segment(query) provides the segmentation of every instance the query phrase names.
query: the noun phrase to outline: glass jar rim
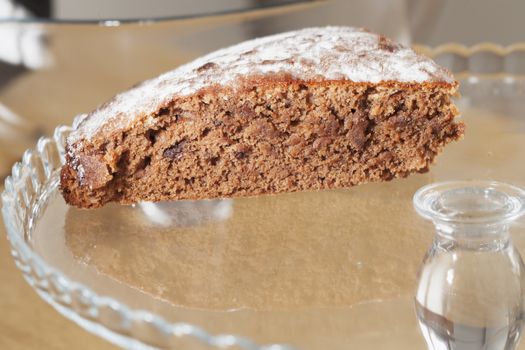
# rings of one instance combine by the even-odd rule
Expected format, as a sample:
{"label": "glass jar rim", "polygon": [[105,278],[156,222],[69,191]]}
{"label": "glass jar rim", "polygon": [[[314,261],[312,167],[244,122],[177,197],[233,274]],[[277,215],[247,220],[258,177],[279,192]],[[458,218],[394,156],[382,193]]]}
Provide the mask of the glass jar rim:
{"label": "glass jar rim", "polygon": [[472,224],[494,224],[511,222],[525,213],[525,190],[516,186],[496,181],[480,180],[472,180],[468,181],[452,181],[432,183],[421,188],[414,194],[413,201],[414,207],[418,214],[427,219],[437,222]]}

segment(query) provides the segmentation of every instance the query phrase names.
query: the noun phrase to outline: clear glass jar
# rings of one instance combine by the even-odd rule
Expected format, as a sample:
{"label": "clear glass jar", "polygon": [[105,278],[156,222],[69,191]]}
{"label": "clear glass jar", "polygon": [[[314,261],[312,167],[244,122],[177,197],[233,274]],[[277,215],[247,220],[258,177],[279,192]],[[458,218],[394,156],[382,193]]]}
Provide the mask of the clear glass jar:
{"label": "clear glass jar", "polygon": [[419,275],[419,280],[415,298],[416,312],[420,327],[429,349],[514,349],[518,343],[523,326],[525,277],[522,258],[514,246],[509,234],[509,224],[525,212],[525,190],[498,182],[477,181],[473,182],[453,182],[437,183],[423,187],[414,195],[414,205],[420,215],[432,221],[436,229],[434,240],[424,259]]}

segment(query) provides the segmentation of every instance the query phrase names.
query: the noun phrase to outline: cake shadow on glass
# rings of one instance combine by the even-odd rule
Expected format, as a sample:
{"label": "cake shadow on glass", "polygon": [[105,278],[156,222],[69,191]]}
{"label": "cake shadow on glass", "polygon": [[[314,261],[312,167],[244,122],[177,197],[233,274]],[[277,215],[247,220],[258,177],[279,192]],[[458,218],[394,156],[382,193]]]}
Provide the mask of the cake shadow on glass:
{"label": "cake shadow on glass", "polygon": [[510,237],[508,224],[525,213],[525,191],[517,187],[489,181],[441,182],[426,186],[417,192],[413,199],[416,210],[424,217],[433,221],[437,231],[433,242],[425,257],[419,275],[419,281],[415,299],[416,313],[422,333],[430,350],[461,350],[465,349],[510,350],[515,349],[519,341],[524,323],[524,312],[525,268],[521,257]]}
{"label": "cake shadow on glass", "polygon": [[[417,188],[428,181],[428,176],[420,175],[410,179],[381,184],[371,184],[352,189],[286,194],[221,201],[176,202],[146,205],[146,216],[143,204],[132,207],[113,204],[89,211],[68,207],[65,225],[65,243],[76,260],[90,265],[102,273],[175,305],[203,309],[226,310],[244,308],[259,310],[331,307],[342,307],[372,300],[388,299],[410,294],[419,263],[418,254],[402,254],[408,250],[418,250],[422,253],[428,242],[413,225],[415,214],[411,211],[408,199]],[[383,218],[369,221],[379,205],[383,208]],[[172,208],[171,216],[165,211],[159,216],[156,211],[167,206]],[[389,235],[396,229],[404,231],[404,235]],[[388,239],[389,244],[374,244]],[[183,218],[187,214],[196,218]]]}
{"label": "cake shadow on glass", "polygon": [[[191,226],[162,226],[147,220],[141,208],[111,204],[99,209],[85,210],[69,207],[57,196],[65,215],[63,245],[71,264],[82,264],[99,279],[115,281],[131,290],[122,297],[127,304],[139,300],[128,296],[140,293],[143,298],[160,305],[170,320],[195,323],[216,333],[234,333],[268,342],[289,343],[304,349],[330,349],[361,348],[373,348],[372,344],[383,343],[385,335],[404,345],[424,343],[418,337],[416,320],[412,312],[411,296],[420,257],[429,242],[429,238],[420,235],[410,201],[412,192],[429,181],[429,175],[418,175],[409,179],[379,184],[370,184],[346,190],[306,192],[237,199],[232,201],[231,216],[224,220],[210,221]],[[383,215],[375,220],[370,220],[380,204]],[[403,229],[404,235],[391,235]],[[417,254],[405,254],[414,250]]]}

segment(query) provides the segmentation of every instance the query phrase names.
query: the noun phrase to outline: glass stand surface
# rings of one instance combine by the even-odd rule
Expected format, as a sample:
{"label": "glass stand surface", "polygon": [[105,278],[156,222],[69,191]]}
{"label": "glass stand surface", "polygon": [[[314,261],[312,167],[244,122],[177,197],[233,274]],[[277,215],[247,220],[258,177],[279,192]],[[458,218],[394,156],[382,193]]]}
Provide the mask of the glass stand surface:
{"label": "glass stand surface", "polygon": [[[80,210],[66,206],[57,189],[60,155],[68,128],[58,128],[54,139],[41,139],[36,151],[28,152],[6,183],[3,211],[15,259],[31,284],[62,313],[90,331],[128,348],[138,348],[138,344],[151,347],[197,349],[210,347],[258,349],[260,344],[288,344],[300,349],[420,349],[425,347],[414,308],[414,300],[421,260],[431,243],[434,229],[412,209],[412,197],[416,190],[429,183],[450,180],[496,180],[525,187],[525,115],[523,82],[500,80],[465,82],[462,98],[458,101],[467,129],[465,139],[448,147],[428,173],[386,183],[370,184],[344,190],[297,193],[241,199],[125,206],[111,205],[95,210]],[[510,227],[517,251],[525,250],[525,221],[521,218]]]}

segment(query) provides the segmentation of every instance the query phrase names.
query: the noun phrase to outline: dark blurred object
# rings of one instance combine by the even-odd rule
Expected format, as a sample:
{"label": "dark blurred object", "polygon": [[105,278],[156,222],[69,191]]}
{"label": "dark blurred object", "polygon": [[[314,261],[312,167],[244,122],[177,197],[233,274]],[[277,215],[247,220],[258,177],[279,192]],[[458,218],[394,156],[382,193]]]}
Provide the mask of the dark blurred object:
{"label": "dark blurred object", "polygon": [[[48,17],[51,12],[51,7],[50,0],[19,0],[15,1],[11,0],[0,0],[0,19],[5,18],[29,18],[33,16],[38,17]],[[0,89],[7,84],[10,80],[26,71],[27,69],[22,62],[5,62],[0,54]],[[0,44],[0,52],[11,49],[5,46],[5,38],[4,38]],[[11,32],[20,37],[20,35],[15,29]]]}
{"label": "dark blurred object", "polygon": [[3,86],[7,85],[10,80],[26,71],[26,69],[21,65],[13,65],[0,61],[0,90]]}
{"label": "dark blurred object", "polygon": [[[44,31],[38,26],[25,26],[15,23],[3,23],[0,19],[0,91],[7,88],[9,84],[30,70],[40,69],[46,67],[46,48]],[[23,151],[37,139],[40,134],[39,128],[36,124],[21,117],[7,105],[0,100],[0,178],[4,176],[13,161],[20,157]],[[8,18],[12,20],[30,20],[35,12],[44,15],[51,13],[48,1],[31,2],[34,4],[26,4],[30,1],[21,1],[16,3],[10,0],[0,0],[0,18]]]}
{"label": "dark blurred object", "polygon": [[33,16],[41,18],[45,18],[50,17],[51,13],[52,13],[51,8],[51,0],[17,0],[13,1],[19,4],[23,7],[27,9]]}

